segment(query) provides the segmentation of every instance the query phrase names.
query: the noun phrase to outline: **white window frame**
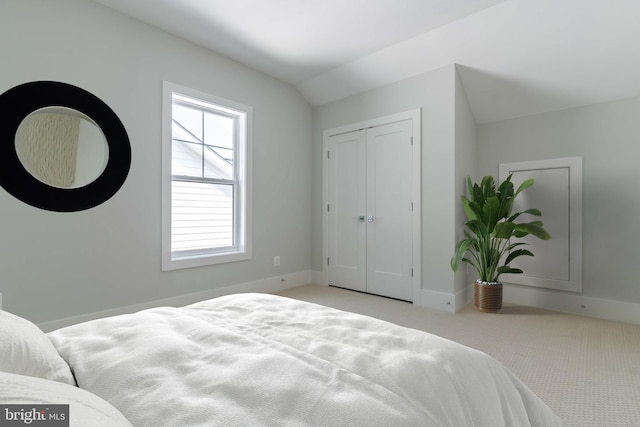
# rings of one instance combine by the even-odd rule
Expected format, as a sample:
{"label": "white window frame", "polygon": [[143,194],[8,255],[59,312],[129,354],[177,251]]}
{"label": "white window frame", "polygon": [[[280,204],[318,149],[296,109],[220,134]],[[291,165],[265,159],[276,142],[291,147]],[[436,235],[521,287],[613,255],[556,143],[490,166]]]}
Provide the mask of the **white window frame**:
{"label": "white window frame", "polygon": [[[248,260],[252,257],[251,221],[252,121],[252,107],[200,91],[163,80],[162,109],[162,271]],[[195,253],[174,253],[171,248],[172,220],[172,108],[174,94],[191,99],[197,105],[198,101],[214,105],[222,111],[235,112],[243,114],[245,118],[244,123],[238,130],[237,148],[234,159],[237,164],[237,187],[234,196],[235,210],[234,225],[235,247],[222,250],[213,247],[210,251]]]}

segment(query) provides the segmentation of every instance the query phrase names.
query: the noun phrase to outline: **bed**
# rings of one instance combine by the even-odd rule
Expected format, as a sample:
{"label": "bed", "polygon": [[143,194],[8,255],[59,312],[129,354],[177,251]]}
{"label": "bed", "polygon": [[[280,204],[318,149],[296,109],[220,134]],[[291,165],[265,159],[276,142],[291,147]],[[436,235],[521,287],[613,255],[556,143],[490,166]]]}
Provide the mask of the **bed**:
{"label": "bed", "polygon": [[[180,308],[164,307],[92,321],[60,329],[38,338],[48,350],[38,350],[56,361],[42,372],[9,372],[0,362],[0,394],[0,403],[16,402],[16,395],[30,401],[38,400],[39,386],[33,381],[41,381],[45,386],[45,402],[52,388],[62,388],[58,401],[63,404],[65,393],[85,393],[90,402],[75,395],[67,399],[71,405],[70,425],[87,425],[74,418],[74,404],[91,416],[91,409],[98,408],[90,425],[127,426],[355,426],[559,426],[563,423],[536,395],[496,360],[483,353],[439,337],[372,318],[319,305],[267,294],[238,294],[216,298]],[[21,379],[31,383],[22,386]]]}

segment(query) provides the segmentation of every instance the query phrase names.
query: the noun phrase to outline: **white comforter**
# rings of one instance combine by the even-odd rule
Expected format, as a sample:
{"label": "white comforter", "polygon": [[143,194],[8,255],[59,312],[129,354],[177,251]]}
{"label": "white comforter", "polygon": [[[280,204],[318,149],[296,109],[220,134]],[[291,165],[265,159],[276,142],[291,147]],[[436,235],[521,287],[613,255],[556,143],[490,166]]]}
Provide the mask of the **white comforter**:
{"label": "white comforter", "polygon": [[286,298],[262,294],[240,294],[213,299],[182,308],[160,308],[80,324],[52,332],[49,337],[73,370],[79,386],[104,398],[117,408],[136,426],[320,426],[554,426],[562,423],[543,402],[498,362],[485,354],[433,335],[363,316]]}

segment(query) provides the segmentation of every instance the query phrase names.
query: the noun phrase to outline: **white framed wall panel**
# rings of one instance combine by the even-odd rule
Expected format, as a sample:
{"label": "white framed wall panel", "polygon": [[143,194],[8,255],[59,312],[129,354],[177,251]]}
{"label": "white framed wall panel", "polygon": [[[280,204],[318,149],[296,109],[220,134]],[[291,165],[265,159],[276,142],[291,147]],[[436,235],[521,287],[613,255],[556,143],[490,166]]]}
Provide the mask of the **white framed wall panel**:
{"label": "white framed wall panel", "polygon": [[[521,274],[501,276],[502,282],[574,292],[582,292],[582,157],[577,157],[499,164],[499,178],[501,182],[512,174],[512,181],[516,189],[525,179],[534,178],[534,185],[520,193],[514,204],[514,213],[531,208],[541,209],[544,226],[551,235],[553,239],[544,241],[528,235],[524,240],[535,257],[520,257],[511,263],[511,267],[520,268],[525,272]],[[532,221],[540,218],[527,215],[520,217]]]}

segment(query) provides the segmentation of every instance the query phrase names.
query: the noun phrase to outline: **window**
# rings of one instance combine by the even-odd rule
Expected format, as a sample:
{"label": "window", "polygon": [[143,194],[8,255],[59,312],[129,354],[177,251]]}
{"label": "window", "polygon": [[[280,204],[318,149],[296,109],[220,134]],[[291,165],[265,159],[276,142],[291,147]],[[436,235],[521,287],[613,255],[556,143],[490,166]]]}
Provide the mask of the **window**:
{"label": "window", "polygon": [[168,270],[250,259],[250,227],[249,156],[251,145],[251,107],[170,83],[164,81],[163,99],[163,270]]}

